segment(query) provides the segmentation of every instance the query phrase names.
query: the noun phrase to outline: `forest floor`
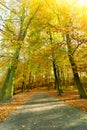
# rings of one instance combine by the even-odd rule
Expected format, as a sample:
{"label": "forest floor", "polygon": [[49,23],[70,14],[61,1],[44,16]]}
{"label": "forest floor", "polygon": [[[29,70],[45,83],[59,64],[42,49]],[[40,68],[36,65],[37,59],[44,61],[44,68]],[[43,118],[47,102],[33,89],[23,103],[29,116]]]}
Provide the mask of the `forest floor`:
{"label": "forest floor", "polygon": [[[26,102],[22,101],[25,102],[19,106],[18,109],[11,113],[4,121],[0,123],[0,130],[59,130],[87,130],[87,114],[78,109],[73,107],[70,105],[69,105],[63,101],[60,100],[54,97],[52,93],[50,91],[50,95],[48,92],[44,91],[35,92],[27,99],[27,96],[26,98]],[[20,100],[17,100],[17,104],[19,101]]]}
{"label": "forest floor", "polygon": [[70,104],[70,105],[80,109],[85,113],[87,113],[87,99],[80,99],[78,93],[79,92],[73,91],[64,91],[64,94],[63,92],[61,97],[57,96],[57,92],[54,90],[47,91],[46,89],[33,89],[32,91],[28,92],[19,93],[13,96],[13,99],[10,101],[3,103],[0,104],[0,122],[3,122],[3,120],[6,120],[7,116],[12,113],[21,105],[34,95],[37,93],[44,92],[50,95],[51,96],[55,97],[55,98],[65,102],[68,104]]}

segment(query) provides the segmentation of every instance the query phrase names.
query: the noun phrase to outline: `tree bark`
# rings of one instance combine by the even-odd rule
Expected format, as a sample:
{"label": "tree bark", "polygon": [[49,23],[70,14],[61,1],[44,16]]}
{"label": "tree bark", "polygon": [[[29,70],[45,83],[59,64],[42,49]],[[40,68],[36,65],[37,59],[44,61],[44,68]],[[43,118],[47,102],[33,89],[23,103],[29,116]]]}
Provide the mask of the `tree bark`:
{"label": "tree bark", "polygon": [[53,68],[55,80],[55,90],[56,88],[58,92],[58,96],[61,96],[60,86],[59,81],[59,77],[57,76],[57,72],[56,68],[55,61],[53,61]]}
{"label": "tree bark", "polygon": [[11,69],[9,68],[7,72],[6,77],[1,90],[0,93],[0,100],[4,99],[6,94],[6,91],[8,87],[8,83],[10,75]]}

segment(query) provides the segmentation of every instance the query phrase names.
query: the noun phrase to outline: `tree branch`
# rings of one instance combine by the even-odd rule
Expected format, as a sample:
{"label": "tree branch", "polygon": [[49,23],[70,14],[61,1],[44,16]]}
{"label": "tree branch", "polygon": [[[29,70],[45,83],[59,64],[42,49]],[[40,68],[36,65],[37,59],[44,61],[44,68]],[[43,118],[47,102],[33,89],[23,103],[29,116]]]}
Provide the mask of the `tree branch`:
{"label": "tree branch", "polygon": [[25,37],[27,32],[27,30],[28,28],[31,23],[31,22],[39,9],[40,5],[38,5],[38,7],[35,11],[34,13],[29,20],[27,24],[23,33],[19,35],[19,40],[21,38],[22,41]]}
{"label": "tree branch", "polygon": [[71,55],[75,55],[74,54],[81,44],[78,44],[72,52]]}
{"label": "tree branch", "polygon": [[0,1],[0,5],[1,5],[7,9],[8,10],[15,14],[19,17],[17,13],[15,13],[17,12],[11,9],[1,2]]}

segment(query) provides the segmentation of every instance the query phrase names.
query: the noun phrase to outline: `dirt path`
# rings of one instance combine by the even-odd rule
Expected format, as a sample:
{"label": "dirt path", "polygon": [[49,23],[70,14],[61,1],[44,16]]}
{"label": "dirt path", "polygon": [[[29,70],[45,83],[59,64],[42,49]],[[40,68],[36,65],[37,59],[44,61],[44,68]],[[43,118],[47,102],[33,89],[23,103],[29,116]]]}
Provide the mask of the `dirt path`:
{"label": "dirt path", "polygon": [[19,107],[13,114],[9,115],[7,119],[4,122],[0,123],[0,130],[87,130],[87,114],[84,113],[78,109],[77,109],[66,104],[62,101],[60,101],[57,99],[46,94],[46,93],[41,92],[38,94],[36,94],[31,98],[24,104]]}

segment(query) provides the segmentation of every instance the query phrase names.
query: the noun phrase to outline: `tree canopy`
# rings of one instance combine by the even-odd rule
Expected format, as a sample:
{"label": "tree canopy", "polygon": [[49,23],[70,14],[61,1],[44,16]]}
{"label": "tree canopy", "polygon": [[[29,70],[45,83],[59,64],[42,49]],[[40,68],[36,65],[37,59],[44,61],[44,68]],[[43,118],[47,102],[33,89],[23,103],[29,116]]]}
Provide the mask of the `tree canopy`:
{"label": "tree canopy", "polygon": [[66,88],[68,83],[69,88],[72,85],[78,88],[79,93],[82,98],[87,98],[86,89],[85,84],[87,80],[87,35],[87,1],[70,0],[36,0],[18,0],[20,1],[15,0],[9,1],[11,0],[1,0],[0,5],[0,75],[1,79],[0,84],[1,82],[0,90],[1,88],[0,97],[2,99],[8,99],[12,97],[15,90],[21,88],[23,92],[25,88],[29,90],[32,87],[44,86],[53,87],[57,89],[58,95],[62,95],[61,94],[60,90]]}

